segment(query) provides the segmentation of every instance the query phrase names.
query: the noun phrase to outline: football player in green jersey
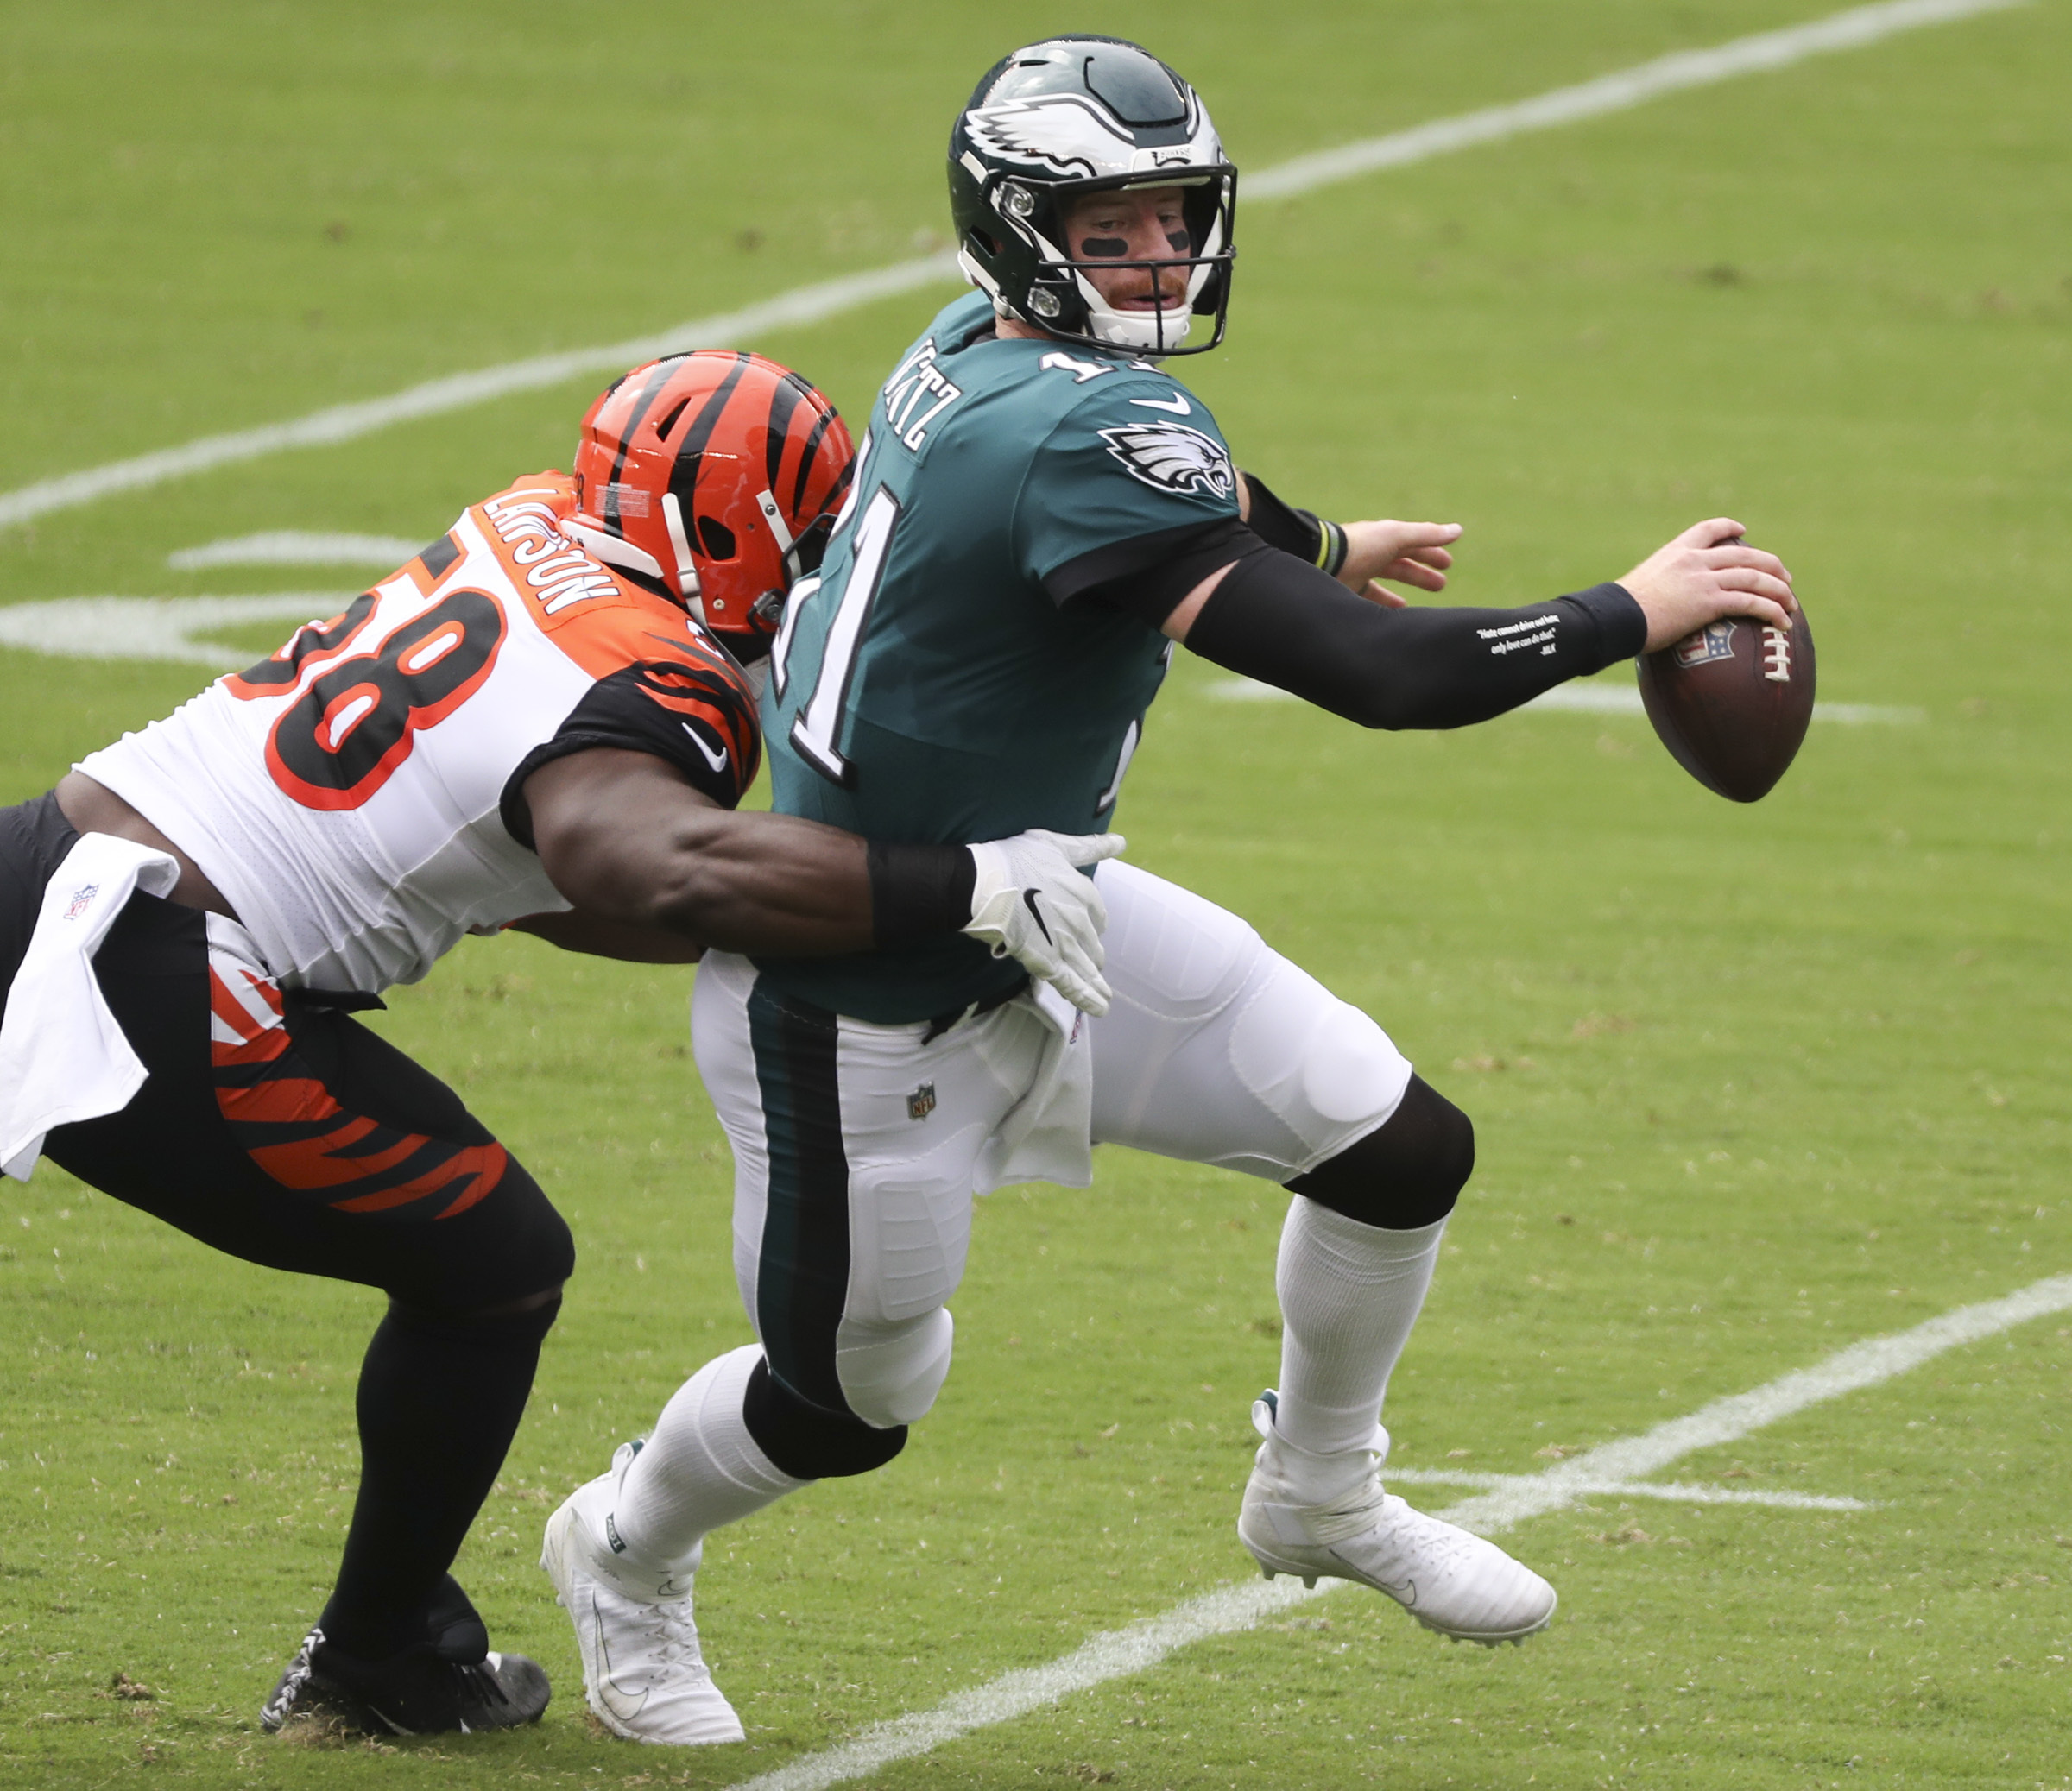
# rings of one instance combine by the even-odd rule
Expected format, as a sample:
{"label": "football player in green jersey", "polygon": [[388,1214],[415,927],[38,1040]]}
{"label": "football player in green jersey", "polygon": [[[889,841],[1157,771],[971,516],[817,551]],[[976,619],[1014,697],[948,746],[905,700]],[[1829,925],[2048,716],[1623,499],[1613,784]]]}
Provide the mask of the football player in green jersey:
{"label": "football player in green jersey", "polygon": [[[695,1054],[736,1154],[736,1271],[761,1341],[710,1362],[673,1398],[643,1449],[630,1446],[550,1520],[546,1559],[581,1640],[592,1708],[617,1732],[659,1741],[705,1739],[733,1717],[698,1660],[688,1595],[702,1536],[817,1478],[862,1473],[891,1460],[947,1376],[972,1195],[1019,1179],[1090,1183],[1090,1142],[1115,1142],[1273,1180],[1292,1192],[1276,1274],[1285,1325],[1280,1384],[1253,1409],[1262,1441],[1238,1521],[1263,1571],[1361,1580],[1440,1632],[1488,1643],[1524,1638],[1550,1620],[1554,1589],[1500,1549],[1385,1492],[1380,1409],[1473,1158],[1473,1129],[1364,1013],[1334,997],[1232,914],[1117,859],[1097,866],[1106,960],[1077,1004],[954,930],[880,929],[871,951],[804,960],[708,954],[692,999]],[[922,843],[1105,830],[1174,643],[1370,728],[1444,728],[1478,721],[1727,615],[1782,623],[1794,604],[1785,569],[1726,518],[1697,524],[1618,582],[1513,610],[1405,606],[1374,579],[1441,590],[1456,529],[1431,524],[1320,521],[1237,471],[1213,416],[1160,363],[1220,341],[1230,291],[1235,174],[1193,89],[1134,45],[1083,36],[1033,44],[989,71],[953,129],[949,175],[963,266],[979,291],[942,311],[884,383],[817,582],[796,586],[773,651],[763,709],[777,809],[882,842]],[[969,911],[972,891],[904,871],[874,847],[888,912]]]}

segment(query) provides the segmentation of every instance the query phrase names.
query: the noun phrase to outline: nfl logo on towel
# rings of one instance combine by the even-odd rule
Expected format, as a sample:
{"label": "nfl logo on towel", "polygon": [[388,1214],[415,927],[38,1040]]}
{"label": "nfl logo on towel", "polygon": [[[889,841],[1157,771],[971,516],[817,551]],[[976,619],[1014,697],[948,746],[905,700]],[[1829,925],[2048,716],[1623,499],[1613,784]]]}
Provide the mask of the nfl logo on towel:
{"label": "nfl logo on towel", "polygon": [[84,913],[98,892],[98,884],[89,884],[79,889],[73,896],[62,917],[65,921],[75,921]]}

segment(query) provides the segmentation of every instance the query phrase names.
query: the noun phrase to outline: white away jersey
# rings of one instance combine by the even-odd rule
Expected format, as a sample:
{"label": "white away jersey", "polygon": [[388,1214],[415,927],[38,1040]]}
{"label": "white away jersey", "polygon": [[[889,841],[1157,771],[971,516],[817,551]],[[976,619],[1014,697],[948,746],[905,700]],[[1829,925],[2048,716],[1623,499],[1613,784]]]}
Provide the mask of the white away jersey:
{"label": "white away jersey", "polygon": [[284,986],[371,993],[419,978],[466,932],[571,906],[543,873],[521,793],[525,778],[551,758],[594,747],[617,747],[662,756],[714,800],[731,808],[754,779],[760,751],[755,699],[738,667],[681,609],[616,577],[559,531],[573,508],[572,481],[554,472],[527,479],[464,513],[448,534],[328,623],[306,625],[273,657],[217,683],[169,716],[82,760],[77,768],[121,796],[186,852],[232,905]]}

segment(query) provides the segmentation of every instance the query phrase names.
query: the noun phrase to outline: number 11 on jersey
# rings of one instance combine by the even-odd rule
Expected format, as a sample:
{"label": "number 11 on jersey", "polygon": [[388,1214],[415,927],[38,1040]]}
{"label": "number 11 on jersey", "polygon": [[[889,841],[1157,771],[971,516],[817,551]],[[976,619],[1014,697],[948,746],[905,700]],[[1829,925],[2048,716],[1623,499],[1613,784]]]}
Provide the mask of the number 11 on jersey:
{"label": "number 11 on jersey", "polygon": [[[827,630],[815,685],[793,726],[789,738],[800,754],[832,781],[847,787],[853,782],[853,768],[835,746],[847,705],[854,668],[900,514],[900,501],[881,485],[870,498],[856,524],[849,572]],[[816,601],[827,601],[824,584]]]}

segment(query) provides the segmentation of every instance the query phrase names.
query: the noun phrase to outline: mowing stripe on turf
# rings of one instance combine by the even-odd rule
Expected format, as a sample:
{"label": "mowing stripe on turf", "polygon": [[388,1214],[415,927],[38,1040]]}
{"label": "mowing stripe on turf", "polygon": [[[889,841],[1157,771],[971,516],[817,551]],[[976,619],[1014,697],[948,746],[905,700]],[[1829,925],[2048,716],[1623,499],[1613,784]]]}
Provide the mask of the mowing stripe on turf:
{"label": "mowing stripe on turf", "polygon": [[[1625,1481],[1658,1470],[1696,1450],[1731,1442],[1815,1404],[1888,1381],[1949,1350],[2072,1307],[2072,1274],[2038,1282],[2005,1298],[1955,1309],[1906,1331],[1859,1342],[1815,1365],[1656,1427],[1639,1436],[1605,1444],[1448,1510],[1443,1516],[1483,1535],[1494,1534],[1588,1497],[1607,1481]],[[1094,1636],[1077,1650],[1044,1666],[1010,1673],[923,1711],[872,1726],[852,1740],[737,1784],[734,1791],[822,1791],[924,1754],[976,1730],[1009,1721],[1080,1691],[1153,1667],[1176,1649],[1208,1637],[1250,1629],[1271,1616],[1348,1584],[1325,1580],[1314,1592],[1285,1578],[1227,1587],[1184,1603],[1159,1617]]]}
{"label": "mowing stripe on turf", "polygon": [[[400,424],[601,373],[613,373],[662,354],[703,345],[737,345],[783,328],[815,324],[957,274],[955,255],[945,252],[794,289],[768,300],[622,342],[538,356],[426,382],[387,397],[335,406],[288,422],[206,437],[170,448],[44,480],[0,495],[0,527],[286,450],[334,445]],[[1248,201],[1288,198],[1380,169],[1404,166],[1456,150],[1631,108],[1656,98],[1867,45],[1907,31],[2026,4],[2029,0],[1884,0],[1812,22],[1662,57],[1600,79],[1294,159],[1246,178],[1242,190]]]}

